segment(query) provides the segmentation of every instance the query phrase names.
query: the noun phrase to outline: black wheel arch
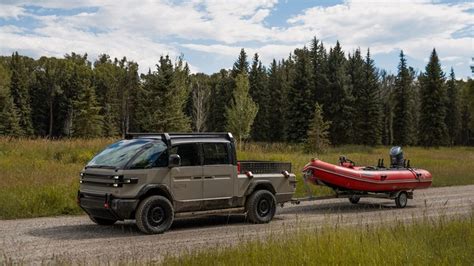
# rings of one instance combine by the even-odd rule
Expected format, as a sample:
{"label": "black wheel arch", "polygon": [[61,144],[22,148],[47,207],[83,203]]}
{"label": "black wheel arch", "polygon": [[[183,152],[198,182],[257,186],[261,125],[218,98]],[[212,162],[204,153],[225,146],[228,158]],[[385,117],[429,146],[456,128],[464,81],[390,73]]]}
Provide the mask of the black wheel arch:
{"label": "black wheel arch", "polygon": [[150,196],[158,195],[167,198],[171,203],[174,207],[174,203],[173,196],[169,189],[166,185],[160,184],[152,184],[144,186],[137,195],[137,198],[141,201],[146,198]]}
{"label": "black wheel arch", "polygon": [[271,182],[267,180],[254,180],[249,186],[246,193],[244,194],[247,196],[251,195],[254,192],[260,190],[267,190],[271,192],[274,196],[276,193],[276,191]]}

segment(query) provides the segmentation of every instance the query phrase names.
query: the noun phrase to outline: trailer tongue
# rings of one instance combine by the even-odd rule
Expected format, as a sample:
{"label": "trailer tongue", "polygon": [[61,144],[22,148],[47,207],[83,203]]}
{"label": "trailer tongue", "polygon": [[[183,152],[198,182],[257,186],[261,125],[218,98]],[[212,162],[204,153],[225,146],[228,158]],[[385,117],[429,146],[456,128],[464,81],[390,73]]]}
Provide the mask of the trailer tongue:
{"label": "trailer tongue", "polygon": [[361,197],[389,198],[394,199],[397,207],[401,208],[405,207],[409,198],[413,198],[413,191],[416,189],[421,189],[430,187],[432,183],[432,176],[427,170],[411,168],[408,161],[403,158],[403,153],[400,147],[393,147],[390,152],[391,160],[390,168],[383,165],[383,160],[379,160],[378,165],[365,167],[361,166],[356,166],[354,162],[341,155],[338,165],[330,164],[317,159],[313,159],[303,168],[305,186],[309,183],[316,185],[328,186],[334,190],[335,195],[327,197],[321,197],[315,198],[310,195],[306,198],[294,199],[293,203],[298,203],[305,200],[312,200],[343,197],[349,198],[350,202],[354,204],[358,203]]}

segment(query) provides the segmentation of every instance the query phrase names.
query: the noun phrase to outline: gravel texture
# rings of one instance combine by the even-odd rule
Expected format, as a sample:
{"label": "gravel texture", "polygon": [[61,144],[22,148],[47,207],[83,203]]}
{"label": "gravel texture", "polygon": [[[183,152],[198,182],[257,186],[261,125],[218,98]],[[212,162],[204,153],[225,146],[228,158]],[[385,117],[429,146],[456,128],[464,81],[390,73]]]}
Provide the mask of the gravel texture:
{"label": "gravel texture", "polygon": [[398,222],[407,222],[428,217],[447,216],[466,216],[471,214],[474,209],[474,185],[464,186],[434,188],[415,191],[413,200],[409,200],[406,209],[396,209],[393,200],[364,198],[356,205],[349,203],[348,199],[333,199],[305,202],[298,205],[287,204],[282,208],[278,208],[275,218],[268,224],[246,224],[244,215],[217,215],[176,220],[170,231],[160,235],[142,235],[133,221],[119,222],[112,226],[99,226],[92,223],[87,216],[70,216],[0,221],[0,264],[9,263],[41,264],[53,261],[57,262],[86,264],[132,262],[147,260],[160,261],[165,254],[178,255],[186,252],[206,249],[210,247],[221,247],[238,244],[239,242],[254,239],[263,239],[271,235],[282,233],[290,233],[294,230],[317,227],[326,225],[363,226],[367,224],[380,224]]}

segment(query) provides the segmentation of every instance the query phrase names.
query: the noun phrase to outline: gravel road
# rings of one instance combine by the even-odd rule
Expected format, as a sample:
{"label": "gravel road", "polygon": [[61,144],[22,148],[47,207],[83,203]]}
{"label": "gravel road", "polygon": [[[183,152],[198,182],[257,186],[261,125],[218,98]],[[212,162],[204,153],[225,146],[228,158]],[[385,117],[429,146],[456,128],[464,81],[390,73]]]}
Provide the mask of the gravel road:
{"label": "gravel road", "polygon": [[474,185],[466,186],[435,188],[415,191],[414,200],[409,200],[407,207],[403,209],[395,208],[393,200],[381,199],[362,199],[358,205],[351,205],[347,199],[333,199],[310,202],[303,202],[299,205],[288,204],[278,210],[272,223],[260,225],[246,224],[242,215],[224,215],[182,219],[176,221],[170,231],[160,235],[144,235],[140,233],[134,223],[130,221],[118,223],[113,226],[97,226],[90,221],[87,216],[70,216],[43,218],[0,221],[0,262],[17,262],[30,264],[43,263],[51,260],[83,263],[118,262],[150,259],[158,261],[166,254],[176,255],[185,252],[237,244],[242,241],[252,239],[262,239],[270,235],[284,232],[288,233],[298,228],[318,227],[327,224],[355,225],[376,224],[398,221],[408,222],[425,217],[448,216],[468,216],[474,209]]}

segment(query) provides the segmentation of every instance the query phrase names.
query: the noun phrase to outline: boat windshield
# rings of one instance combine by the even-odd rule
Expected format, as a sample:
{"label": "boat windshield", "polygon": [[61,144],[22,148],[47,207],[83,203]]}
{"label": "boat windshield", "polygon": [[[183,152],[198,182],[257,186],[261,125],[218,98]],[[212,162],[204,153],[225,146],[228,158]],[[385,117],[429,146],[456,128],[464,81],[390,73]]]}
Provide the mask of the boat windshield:
{"label": "boat windshield", "polygon": [[96,155],[86,166],[86,168],[121,168],[125,167],[130,160],[139,152],[140,152],[144,149],[148,149],[154,147],[158,145],[163,148],[158,150],[162,151],[161,152],[165,150],[166,145],[163,141],[154,139],[132,139],[128,140],[122,140],[112,144]]}

